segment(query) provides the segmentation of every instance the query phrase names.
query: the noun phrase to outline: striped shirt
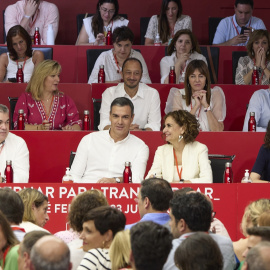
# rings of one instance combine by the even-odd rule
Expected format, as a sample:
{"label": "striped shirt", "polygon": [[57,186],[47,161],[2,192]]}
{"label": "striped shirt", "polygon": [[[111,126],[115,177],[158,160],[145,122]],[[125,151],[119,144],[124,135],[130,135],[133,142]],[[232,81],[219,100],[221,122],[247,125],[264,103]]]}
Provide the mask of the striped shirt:
{"label": "striped shirt", "polygon": [[111,263],[109,255],[109,250],[107,249],[103,249],[100,248],[96,249],[92,249],[87,252],[81,262],[80,266],[78,266],[77,270],[110,270],[111,268]]}

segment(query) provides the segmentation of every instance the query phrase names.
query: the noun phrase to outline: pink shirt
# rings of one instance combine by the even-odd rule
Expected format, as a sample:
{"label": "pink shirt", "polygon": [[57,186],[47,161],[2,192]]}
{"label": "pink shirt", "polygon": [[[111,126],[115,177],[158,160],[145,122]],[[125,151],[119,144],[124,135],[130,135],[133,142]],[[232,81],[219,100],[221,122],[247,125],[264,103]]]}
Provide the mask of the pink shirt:
{"label": "pink shirt", "polygon": [[[55,4],[44,1],[40,1],[40,4],[34,16],[33,22],[31,17],[30,22],[28,27],[26,29],[30,36],[33,36],[35,32],[35,27],[39,27],[39,30],[41,38],[41,44],[46,45],[47,41],[47,33],[48,25],[51,24],[53,25],[55,39],[58,31],[59,21],[59,14],[57,6]],[[7,35],[9,29],[15,25],[19,25],[25,14],[24,11],[25,0],[16,2],[16,3],[7,7],[5,11],[5,30]],[[31,24],[35,21],[33,25]]]}
{"label": "pink shirt", "polygon": [[[79,118],[79,113],[74,102],[71,98],[67,96],[62,93],[58,93],[60,94],[54,96],[54,99],[52,105],[52,109],[48,119],[48,121],[52,123],[52,130],[61,130],[63,126],[70,125],[78,124],[82,128],[82,122]],[[33,99],[30,93],[23,92],[19,98],[16,105],[14,112],[13,118],[14,124],[14,129],[17,129],[18,110],[23,108],[24,112],[25,122],[27,124],[40,125],[46,119],[46,115],[43,107],[42,102]]]}

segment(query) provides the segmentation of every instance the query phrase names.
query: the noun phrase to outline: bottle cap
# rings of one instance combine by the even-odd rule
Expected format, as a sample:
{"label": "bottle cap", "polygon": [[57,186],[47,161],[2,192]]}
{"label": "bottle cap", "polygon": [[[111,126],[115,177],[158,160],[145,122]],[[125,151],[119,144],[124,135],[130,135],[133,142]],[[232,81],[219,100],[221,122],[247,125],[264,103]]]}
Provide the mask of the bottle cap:
{"label": "bottle cap", "polygon": [[250,116],[255,116],[255,112],[250,112]]}
{"label": "bottle cap", "polygon": [[18,69],[22,69],[22,65],[18,65]]}
{"label": "bottle cap", "polygon": [[175,70],[175,66],[170,66],[170,70]]}
{"label": "bottle cap", "polygon": [[84,110],[84,115],[89,115],[89,110]]}
{"label": "bottle cap", "polygon": [[70,168],[68,166],[66,169],[66,174],[68,175],[70,172]]}
{"label": "bottle cap", "polygon": [[127,161],[126,163],[125,161],[125,166],[131,166],[131,162]]}
{"label": "bottle cap", "polygon": [[230,162],[226,162],[225,165],[226,169],[228,167],[232,167],[232,163]]}
{"label": "bottle cap", "polygon": [[39,27],[37,27],[36,26],[35,31],[39,31]]}
{"label": "bottle cap", "polygon": [[157,32],[156,38],[160,38],[159,32],[158,34]]}
{"label": "bottle cap", "polygon": [[12,161],[10,160],[6,160],[6,165],[12,165]]}
{"label": "bottle cap", "polygon": [[257,67],[255,66],[254,65],[253,70],[257,70]]}
{"label": "bottle cap", "polygon": [[249,177],[249,170],[245,170],[245,177]]}
{"label": "bottle cap", "polygon": [[100,67],[99,65],[100,69],[104,69],[104,65],[100,65]]}
{"label": "bottle cap", "polygon": [[19,114],[23,114],[24,112],[24,110],[23,109],[19,109],[18,112]]}

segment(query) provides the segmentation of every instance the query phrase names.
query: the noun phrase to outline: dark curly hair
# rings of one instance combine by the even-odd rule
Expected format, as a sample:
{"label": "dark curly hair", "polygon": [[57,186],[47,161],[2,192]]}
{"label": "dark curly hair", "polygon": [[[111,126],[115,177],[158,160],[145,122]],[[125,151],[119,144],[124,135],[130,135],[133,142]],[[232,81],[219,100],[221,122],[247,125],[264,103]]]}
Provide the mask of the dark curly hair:
{"label": "dark curly hair", "polygon": [[192,46],[192,51],[197,51],[195,52],[201,53],[201,51],[197,39],[193,33],[188,29],[184,29],[177,31],[174,36],[170,44],[167,49],[167,51],[168,55],[172,55],[172,54],[175,50],[175,45],[178,39],[181,35],[188,35],[190,37]]}
{"label": "dark curly hair", "polygon": [[100,190],[92,189],[94,190],[88,190],[78,195],[73,199],[71,203],[69,212],[68,217],[69,222],[72,229],[78,232],[81,232],[83,228],[82,226],[83,222],[83,219],[86,213],[95,208],[101,206],[108,206],[108,203],[106,198]]}
{"label": "dark curly hair", "polygon": [[266,37],[268,42],[268,46],[266,55],[266,59],[269,60],[270,60],[269,45],[270,47],[270,39],[269,34],[267,30],[259,29],[261,30],[254,30],[251,34],[249,40],[247,44],[247,50],[248,56],[252,59],[256,58],[255,57],[255,54],[253,48],[253,43],[264,37]]}
{"label": "dark curly hair", "polygon": [[268,124],[264,140],[265,145],[264,143],[264,146],[265,148],[270,149],[270,122],[269,120]]}
{"label": "dark curly hair", "polygon": [[194,141],[198,135],[199,133],[199,123],[195,116],[185,110],[179,110],[177,111],[169,112],[164,118],[164,122],[168,117],[172,117],[177,124],[181,127],[183,126],[185,127],[185,131],[183,134],[183,138],[186,144]]}

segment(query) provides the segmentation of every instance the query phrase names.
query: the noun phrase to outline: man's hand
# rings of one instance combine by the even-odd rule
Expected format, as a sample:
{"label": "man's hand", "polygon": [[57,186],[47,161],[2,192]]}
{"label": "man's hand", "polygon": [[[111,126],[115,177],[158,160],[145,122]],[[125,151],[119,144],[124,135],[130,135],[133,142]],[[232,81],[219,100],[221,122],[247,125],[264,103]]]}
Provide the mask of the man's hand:
{"label": "man's hand", "polygon": [[38,7],[38,3],[34,0],[26,0],[24,10],[24,14],[31,17],[34,15]]}
{"label": "man's hand", "polygon": [[[237,44],[245,43],[247,40],[249,35],[244,34],[240,35],[242,34],[236,36],[230,40],[230,45],[239,45]],[[249,30],[244,30],[247,31]]]}
{"label": "man's hand", "polygon": [[137,124],[131,124],[130,129],[131,130],[135,131],[138,130],[136,131],[140,130],[139,125]]}
{"label": "man's hand", "polygon": [[98,183],[116,183],[116,182],[115,178],[101,178],[101,179],[96,182]]}

